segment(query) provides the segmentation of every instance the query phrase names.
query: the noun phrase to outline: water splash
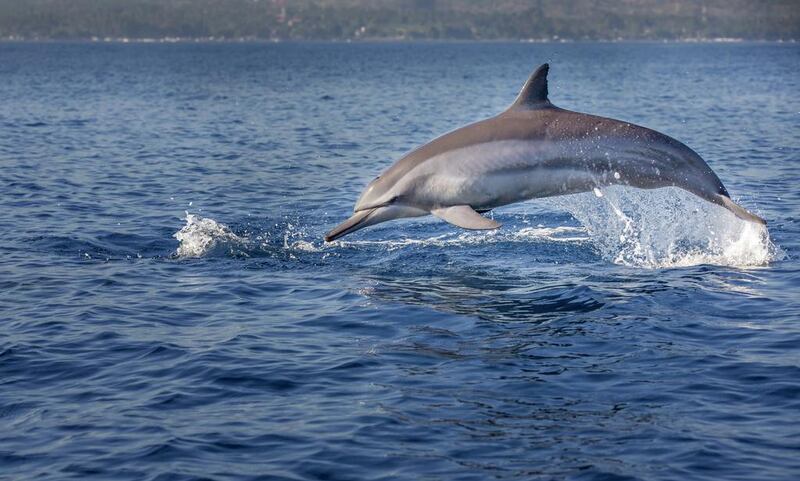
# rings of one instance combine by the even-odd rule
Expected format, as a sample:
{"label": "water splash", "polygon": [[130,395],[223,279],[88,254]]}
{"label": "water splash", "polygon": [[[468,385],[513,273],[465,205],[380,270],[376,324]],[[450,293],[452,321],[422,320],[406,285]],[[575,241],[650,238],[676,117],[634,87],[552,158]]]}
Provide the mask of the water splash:
{"label": "water splash", "polygon": [[291,258],[297,253],[322,252],[325,246],[320,240],[319,245],[304,239],[308,236],[305,230],[292,223],[273,224],[269,229],[257,225],[254,232],[250,224],[240,232],[210,218],[205,218],[186,212],[186,224],[173,235],[180,243],[175,254],[179,258],[212,257],[220,256],[241,257],[284,256]]}
{"label": "water splash", "polygon": [[209,256],[214,253],[229,253],[235,250],[240,251],[246,240],[233,233],[228,227],[209,218],[203,218],[186,212],[186,225],[173,235],[180,243],[175,255],[185,258]]}
{"label": "water splash", "polygon": [[568,211],[584,226],[603,257],[619,265],[648,268],[679,267],[708,264],[743,267],[762,266],[781,257],[783,252],[771,242],[767,227],[738,219],[727,210],[699,199],[679,189],[640,190],[621,187],[610,187],[595,195],[579,195],[550,200],[556,205]]}

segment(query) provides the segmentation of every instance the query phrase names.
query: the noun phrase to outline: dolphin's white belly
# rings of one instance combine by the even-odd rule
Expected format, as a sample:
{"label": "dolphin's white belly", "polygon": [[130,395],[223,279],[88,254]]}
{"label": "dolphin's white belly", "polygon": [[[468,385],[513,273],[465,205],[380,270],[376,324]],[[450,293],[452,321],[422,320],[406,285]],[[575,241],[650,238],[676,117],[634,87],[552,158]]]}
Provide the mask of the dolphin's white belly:
{"label": "dolphin's white belly", "polygon": [[417,195],[432,205],[452,205],[467,204],[477,209],[490,208],[530,199],[589,191],[595,186],[626,182],[618,168],[620,149],[577,141],[561,142],[507,140],[479,144],[446,152],[429,160],[419,167],[417,178],[426,180],[417,187]]}

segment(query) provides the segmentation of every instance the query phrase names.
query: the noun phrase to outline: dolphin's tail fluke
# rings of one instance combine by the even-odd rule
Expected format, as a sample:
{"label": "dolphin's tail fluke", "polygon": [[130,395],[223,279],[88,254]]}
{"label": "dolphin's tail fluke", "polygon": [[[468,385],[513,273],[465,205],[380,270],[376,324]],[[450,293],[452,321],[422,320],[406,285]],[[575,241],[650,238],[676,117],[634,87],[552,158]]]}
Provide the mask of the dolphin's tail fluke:
{"label": "dolphin's tail fluke", "polygon": [[719,194],[711,201],[718,204],[730,211],[738,218],[763,225],[767,224],[766,220],[750,212],[741,206],[732,201],[729,197]]}

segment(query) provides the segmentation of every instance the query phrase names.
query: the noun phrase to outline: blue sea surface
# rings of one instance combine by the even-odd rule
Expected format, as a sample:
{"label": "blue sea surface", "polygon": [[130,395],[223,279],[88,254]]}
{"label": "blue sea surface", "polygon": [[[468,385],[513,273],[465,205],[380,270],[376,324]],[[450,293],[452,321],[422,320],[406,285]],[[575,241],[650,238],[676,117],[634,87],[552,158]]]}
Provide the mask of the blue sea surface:
{"label": "blue sea surface", "polygon": [[[553,480],[800,480],[800,48],[797,44],[503,43],[216,44],[22,43],[0,44],[0,480]],[[504,110],[535,66],[550,61],[550,99],[558,106],[643,124],[681,140],[703,156],[738,202],[769,220],[767,231],[673,188],[647,191],[619,187],[508,206],[492,213],[504,228],[490,232],[463,231],[430,217],[385,223],[325,245],[321,236],[348,216],[363,186],[408,150],[444,132]]]}

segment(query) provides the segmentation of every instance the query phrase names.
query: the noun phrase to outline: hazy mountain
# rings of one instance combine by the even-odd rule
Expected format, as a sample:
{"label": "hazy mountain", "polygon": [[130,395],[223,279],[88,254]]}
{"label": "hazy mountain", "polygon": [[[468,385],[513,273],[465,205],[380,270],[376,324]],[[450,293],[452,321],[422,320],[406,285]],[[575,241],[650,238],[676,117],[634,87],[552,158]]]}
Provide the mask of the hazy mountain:
{"label": "hazy mountain", "polygon": [[417,38],[446,39],[618,39],[661,39],[729,37],[751,39],[800,39],[800,0],[529,0],[121,0],[0,0],[0,37],[77,39],[95,37],[160,38],[164,37],[298,39]]}

